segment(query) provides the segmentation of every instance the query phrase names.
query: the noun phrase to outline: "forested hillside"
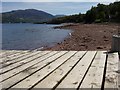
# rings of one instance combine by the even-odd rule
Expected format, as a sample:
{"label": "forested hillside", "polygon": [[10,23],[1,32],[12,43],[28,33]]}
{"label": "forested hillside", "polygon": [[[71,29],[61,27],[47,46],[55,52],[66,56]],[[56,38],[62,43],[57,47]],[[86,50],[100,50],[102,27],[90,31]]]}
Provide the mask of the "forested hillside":
{"label": "forested hillside", "polygon": [[86,12],[86,14],[81,14],[81,13],[79,14],[62,17],[58,18],[56,18],[47,23],[57,23],[55,24],[64,23],[69,23],[67,22],[74,23],[78,23],[82,22],[87,23],[91,23],[95,22],[93,23],[109,22],[120,22],[120,1],[117,2],[115,2],[108,5],[100,4],[100,3],[96,6],[98,7],[92,7],[91,9]]}
{"label": "forested hillside", "polygon": [[5,23],[21,23],[19,22],[26,23],[31,23],[44,22],[48,22],[46,21],[50,20],[54,18],[54,16],[50,14],[43,11],[38,10],[34,9],[28,9],[24,10],[17,10],[9,12],[2,13],[2,22]]}

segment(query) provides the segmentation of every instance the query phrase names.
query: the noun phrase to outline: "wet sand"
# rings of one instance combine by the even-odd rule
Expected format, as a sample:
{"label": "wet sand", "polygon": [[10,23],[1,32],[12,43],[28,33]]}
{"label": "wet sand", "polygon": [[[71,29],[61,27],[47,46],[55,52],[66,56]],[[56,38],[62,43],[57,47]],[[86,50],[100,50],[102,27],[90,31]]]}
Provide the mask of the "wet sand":
{"label": "wet sand", "polygon": [[86,50],[107,50],[109,51],[111,47],[112,39],[112,35],[117,34],[118,30],[118,26],[120,29],[120,24],[111,23],[107,24],[103,23],[105,24],[68,24],[58,27],[56,27],[54,28],[67,29],[73,30],[72,34],[71,32],[69,38],[67,38],[62,42],[56,44],[58,45],[52,46],[54,47],[43,49],[46,50],[73,50],[81,51]]}

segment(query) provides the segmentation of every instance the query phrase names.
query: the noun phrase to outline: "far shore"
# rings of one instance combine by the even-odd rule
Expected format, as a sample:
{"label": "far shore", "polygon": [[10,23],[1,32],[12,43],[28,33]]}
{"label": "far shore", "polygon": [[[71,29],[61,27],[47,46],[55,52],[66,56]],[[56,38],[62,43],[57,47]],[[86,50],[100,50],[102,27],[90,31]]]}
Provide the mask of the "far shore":
{"label": "far shore", "polygon": [[63,24],[63,26],[53,27],[55,28],[64,29],[68,29],[73,30],[72,34],[71,32],[69,38],[67,38],[62,42],[57,43],[55,46],[48,48],[42,49],[45,50],[70,50],[74,51],[75,50],[79,51],[90,50],[90,51],[95,50],[105,50],[109,51],[111,48],[112,41],[112,37],[113,35],[118,33],[118,26],[120,29],[120,24],[112,23],[95,24],[74,24],[70,23],[72,24]]}

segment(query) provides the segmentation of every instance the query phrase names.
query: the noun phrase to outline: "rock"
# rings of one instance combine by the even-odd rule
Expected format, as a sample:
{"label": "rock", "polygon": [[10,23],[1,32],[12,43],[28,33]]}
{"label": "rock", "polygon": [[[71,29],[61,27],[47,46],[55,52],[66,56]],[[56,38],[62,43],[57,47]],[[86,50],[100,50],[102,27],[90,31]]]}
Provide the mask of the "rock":
{"label": "rock", "polygon": [[88,47],[89,46],[85,46],[86,50]]}
{"label": "rock", "polygon": [[108,38],[105,36],[103,36],[103,38]]}
{"label": "rock", "polygon": [[107,39],[103,40],[106,41],[110,41]]}
{"label": "rock", "polygon": [[85,44],[81,44],[80,46],[87,46]]}
{"label": "rock", "polygon": [[98,46],[97,49],[103,49],[103,47],[102,46]]}
{"label": "rock", "polygon": [[65,39],[64,41],[66,41]]}

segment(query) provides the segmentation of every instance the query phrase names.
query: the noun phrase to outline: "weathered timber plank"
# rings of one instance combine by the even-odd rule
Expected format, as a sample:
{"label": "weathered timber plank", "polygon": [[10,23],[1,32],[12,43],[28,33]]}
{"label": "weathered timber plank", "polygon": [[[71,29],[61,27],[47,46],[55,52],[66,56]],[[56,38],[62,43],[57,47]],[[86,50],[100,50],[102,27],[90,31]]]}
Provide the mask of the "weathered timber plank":
{"label": "weathered timber plank", "polygon": [[24,52],[20,53],[16,53],[12,55],[4,57],[5,58],[1,58],[0,65],[3,64],[10,62],[8,61],[13,61],[19,58],[28,54],[30,53],[25,52],[27,53],[22,53]]}
{"label": "weathered timber plank", "polygon": [[8,61],[2,64],[2,68],[9,66],[15,63],[17,63],[24,60],[25,59],[27,59],[36,55],[40,53],[42,51],[38,51],[36,52],[32,52],[28,54],[14,60],[8,60],[10,61],[6,60]]}
{"label": "weathered timber plank", "polygon": [[12,55],[16,53],[20,53],[18,52],[2,52],[4,53],[0,53],[0,58],[4,58],[4,57]]}
{"label": "weathered timber plank", "polygon": [[[40,62],[42,62],[42,60],[46,60],[45,59],[50,57],[56,53],[56,51],[50,53],[47,51],[44,52],[39,55],[41,56],[32,61],[28,63],[24,64],[21,66],[17,67],[17,68],[3,74],[2,73],[3,79],[3,80],[15,75],[16,74],[24,70],[28,67],[32,66]],[[44,56],[42,56],[43,54]],[[47,53],[48,53],[48,54],[47,55]],[[44,54],[45,54],[46,55],[44,55]]]}
{"label": "weathered timber plank", "polygon": [[15,54],[19,53],[23,52],[21,53],[26,53],[28,51],[24,51],[14,50],[0,50],[1,51],[0,56],[1,61],[0,62],[3,61],[1,60],[7,57],[9,57]]}
{"label": "weathered timber plank", "polygon": [[30,76],[24,80],[20,82],[16,85],[11,88],[30,88],[35,84],[37,84],[35,83],[45,78],[46,77],[59,67],[71,58],[76,52],[77,51],[71,51],[69,52],[65,55],[62,57],[58,59],[54,62],[47,66],[41,70],[40,70],[34,74]]}
{"label": "weathered timber plank", "polygon": [[77,53],[71,58],[61,66],[53,72],[50,76],[46,77],[43,81],[38,83],[34,88],[54,88],[60,81],[60,79],[61,81],[63,77],[64,78],[71,70],[81,59],[81,58],[85,53],[85,51],[81,51]]}
{"label": "weathered timber plank", "polygon": [[[28,65],[27,65],[22,68],[23,71],[16,75],[8,79],[3,82],[2,83],[3,87],[6,87],[7,88],[13,85],[23,79],[23,81],[25,77],[26,78],[31,75],[35,73],[37,71],[43,69],[43,68],[56,60],[67,53],[67,51],[63,51],[59,53],[58,53],[53,56],[49,57],[51,58],[45,58],[47,59],[42,62],[37,62],[39,63],[32,65],[34,66]],[[38,58],[40,59],[36,59],[39,61],[41,61],[41,58]],[[21,69],[20,67],[20,70],[18,69],[19,72]],[[8,75],[10,74],[9,72]]]}
{"label": "weathered timber plank", "polygon": [[[25,59],[19,62],[4,68],[1,68],[0,71],[1,69],[3,74],[4,73],[11,70],[16,69],[21,66],[30,62],[33,62],[35,59],[47,54],[48,53],[50,52],[48,51],[44,51],[46,52],[41,52],[38,54],[34,56],[27,59]],[[54,53],[53,51],[52,53]]]}
{"label": "weathered timber plank", "polygon": [[58,86],[57,88],[78,88],[79,84],[83,78],[89,66],[92,62],[93,58],[95,57],[96,51],[91,51],[87,52],[87,53],[82,59],[74,68],[66,77]]}
{"label": "weathered timber plank", "polygon": [[0,54],[4,55],[9,54],[15,53],[18,52],[22,52],[19,50],[0,50]]}
{"label": "weathered timber plank", "polygon": [[0,61],[0,64],[6,63],[6,62],[17,59],[21,57],[29,54],[31,52],[18,52],[20,53],[16,53],[12,55],[1,58],[2,61]]}
{"label": "weathered timber plank", "polygon": [[101,90],[101,89],[103,78],[104,71],[106,59],[106,53],[105,55],[104,51],[98,51],[98,52],[90,68],[83,81],[80,86],[80,88],[92,88],[90,89],[95,88],[99,88],[96,90]]}
{"label": "weathered timber plank", "polygon": [[20,54],[30,52],[28,50],[22,51],[24,50],[8,50],[6,51],[2,50],[3,53],[0,53],[0,55],[2,55],[2,57],[0,57],[1,58],[5,58],[6,56],[10,57],[8,56],[12,55],[19,53],[22,53]]}
{"label": "weathered timber plank", "polygon": [[112,88],[110,89],[115,90],[115,88],[118,88],[118,77],[119,69],[118,65],[119,63],[118,54],[116,53],[112,54],[110,54],[108,55],[107,64],[106,75],[105,80],[105,84],[104,88]]}

